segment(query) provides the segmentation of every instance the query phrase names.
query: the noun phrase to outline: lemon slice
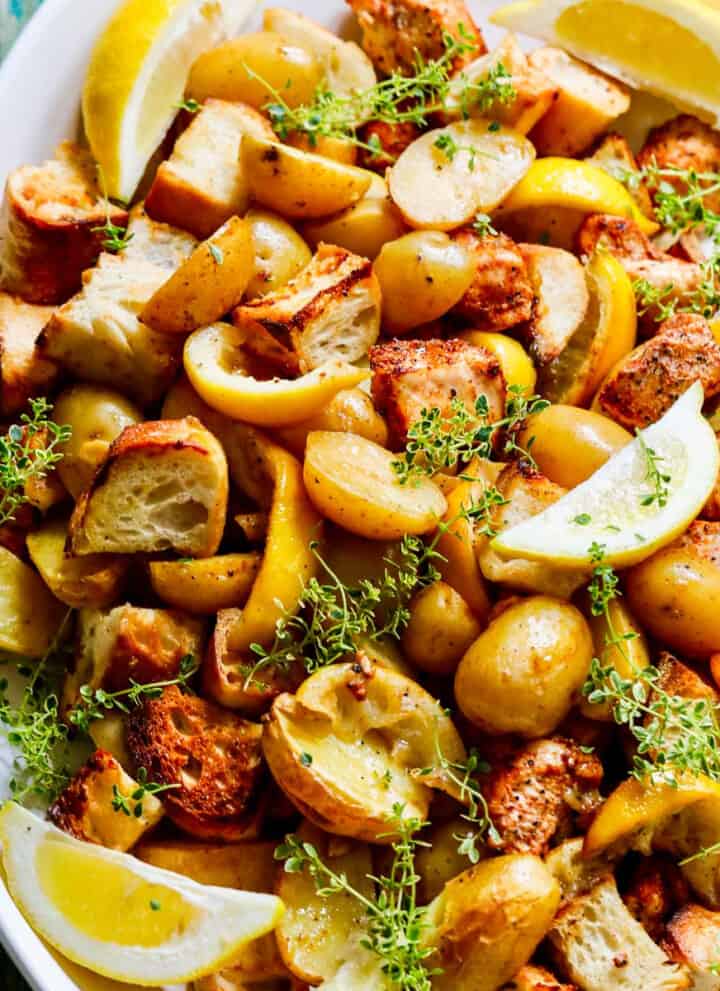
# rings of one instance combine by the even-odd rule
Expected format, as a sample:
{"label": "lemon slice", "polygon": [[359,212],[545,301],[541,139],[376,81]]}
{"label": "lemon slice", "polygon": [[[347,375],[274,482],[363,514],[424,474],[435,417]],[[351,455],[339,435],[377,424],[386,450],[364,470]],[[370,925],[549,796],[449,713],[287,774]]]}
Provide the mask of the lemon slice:
{"label": "lemon slice", "polygon": [[[700,383],[694,383],[663,417],[617,453],[589,478],[544,511],[501,533],[490,545],[501,555],[551,561],[555,564],[573,567],[591,563],[590,547],[594,543],[604,546],[604,561],[610,565],[628,566],[644,559],[679,535],[696,516],[709,496],[716,482],[720,459],[715,434],[701,413],[703,390]],[[650,478],[648,449],[654,454],[659,472],[668,478],[663,506],[656,498],[647,503],[656,490]]]}
{"label": "lemon slice", "polygon": [[240,346],[244,335],[230,324],[216,324],[196,331],[187,339],[184,354],[185,370],[196,392],[213,408],[229,417],[259,426],[270,427],[288,426],[299,423],[321,411],[339,391],[354,387],[368,377],[369,371],[338,360],[330,360],[297,379],[263,379],[254,377],[247,359]]}
{"label": "lemon slice", "polygon": [[619,181],[597,166],[588,162],[556,156],[551,156],[534,161],[524,176],[505,199],[495,213],[498,217],[530,208],[557,208],[570,209],[587,213],[603,213],[634,219],[645,234],[653,234],[659,229],[659,225],[645,217],[628,191]]}
{"label": "lemon slice", "polygon": [[182,99],[189,70],[198,55],[219,42],[231,31],[237,30],[255,5],[255,0],[125,0],[113,16],[93,49],[84,86],[82,102],[85,131],[92,151],[103,172],[108,194],[125,202],[131,199],[153,154],[165,136],[177,112],[176,104]]}
{"label": "lemon slice", "polygon": [[490,19],[501,26],[550,41],[638,88],[666,98],[683,107],[702,111],[717,122],[720,111],[720,6],[699,0],[567,0],[520,0],[497,9]]}
{"label": "lemon slice", "polygon": [[180,875],[145,864],[131,856],[76,840],[14,803],[7,803],[0,815],[0,837],[9,888],[15,902],[39,934],[71,960],[105,976],[125,982],[148,986],[182,983],[215,971],[232,958],[244,944],[271,931],[282,917],[283,903],[275,896],[201,885]]}

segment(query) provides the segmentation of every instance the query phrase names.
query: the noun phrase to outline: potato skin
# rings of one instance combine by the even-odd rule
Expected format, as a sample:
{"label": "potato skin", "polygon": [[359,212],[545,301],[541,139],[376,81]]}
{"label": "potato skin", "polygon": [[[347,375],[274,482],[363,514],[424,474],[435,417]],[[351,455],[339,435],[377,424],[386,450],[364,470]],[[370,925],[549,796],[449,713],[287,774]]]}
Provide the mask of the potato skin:
{"label": "potato skin", "polygon": [[246,299],[250,300],[265,295],[281,288],[310,263],[312,256],[311,250],[294,228],[279,216],[269,211],[258,209],[251,209],[244,218],[250,228],[255,250],[255,257],[253,273],[246,288]]}
{"label": "potato skin", "polygon": [[569,711],[586,677],[593,654],[592,638],[587,622],[577,608],[566,602],[546,596],[532,596],[509,607],[492,621],[462,658],[455,677],[455,696],[460,709],[471,722],[490,735],[514,733],[529,739],[545,736],[554,730]]}
{"label": "potato skin", "polygon": [[222,555],[198,560],[152,561],[149,566],[151,584],[155,593],[169,605],[193,614],[213,615],[221,610],[245,605],[261,563],[261,555],[257,552]]}
{"label": "potato skin", "polygon": [[366,392],[359,388],[339,391],[323,410],[308,420],[295,426],[276,430],[272,434],[282,445],[286,447],[298,458],[303,458],[308,436],[313,431],[325,431],[354,433],[386,448],[388,440],[388,428],[382,416],[378,413]]}
{"label": "potato skin", "polygon": [[314,246],[322,242],[339,245],[355,253],[374,260],[380,253],[385,244],[401,237],[407,229],[397,209],[387,195],[381,197],[367,194],[357,204],[331,218],[308,223],[303,227],[303,233]]}
{"label": "potato skin", "polygon": [[437,231],[416,231],[384,244],[374,264],[374,271],[380,283],[383,299],[383,322],[387,330],[393,333],[402,333],[444,315],[465,295],[473,280],[475,273],[473,257],[463,246],[451,240],[448,235]]}
{"label": "potato skin", "polygon": [[454,672],[462,656],[480,634],[482,628],[468,605],[457,591],[443,581],[439,581],[417,593],[410,605],[410,619],[402,640],[403,649],[410,660],[423,671],[429,674],[448,675]]}

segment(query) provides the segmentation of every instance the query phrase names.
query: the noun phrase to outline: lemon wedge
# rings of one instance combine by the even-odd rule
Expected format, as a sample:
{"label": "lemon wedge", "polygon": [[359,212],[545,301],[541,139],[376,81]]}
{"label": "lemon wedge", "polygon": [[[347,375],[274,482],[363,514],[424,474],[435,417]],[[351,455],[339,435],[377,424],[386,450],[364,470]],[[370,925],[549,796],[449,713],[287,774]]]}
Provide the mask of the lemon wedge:
{"label": "lemon wedge", "polygon": [[0,838],[9,889],[15,902],[39,934],[69,959],[107,977],[148,987],[185,982],[218,970],[246,943],[271,931],[282,917],[283,903],[275,896],[201,885],[180,875],[145,864],[131,856],[77,840],[14,803],[7,803],[0,815]]}
{"label": "lemon wedge", "polygon": [[494,214],[499,217],[522,210],[559,208],[591,213],[604,213],[634,219],[645,234],[651,235],[659,229],[658,224],[645,217],[630,194],[620,182],[592,163],[556,156],[550,156],[534,161],[524,176],[505,199]]}
{"label": "lemon wedge", "polygon": [[[704,392],[700,383],[695,383],[673,405],[663,417],[617,453],[589,478],[544,511],[504,531],[490,544],[500,555],[550,561],[557,565],[578,566],[591,564],[590,546],[594,543],[604,546],[604,563],[627,567],[644,559],[679,535],[696,516],[709,496],[716,482],[720,460],[716,437],[708,422],[701,414]],[[659,500],[649,471],[653,457],[659,472],[670,480],[662,482],[663,498]]]}
{"label": "lemon wedge", "polygon": [[198,330],[189,337],[185,345],[184,362],[186,372],[195,390],[209,406],[231,418],[264,427],[278,427],[294,425],[320,412],[339,391],[354,387],[368,377],[369,371],[338,360],[330,360],[296,379],[273,378],[267,379],[253,377],[250,363],[241,348],[243,334],[234,326],[220,323]]}
{"label": "lemon wedge", "polygon": [[495,24],[549,41],[638,88],[668,99],[681,107],[703,112],[714,121],[720,119],[720,90],[716,82],[720,76],[720,6],[700,0],[550,0],[520,0],[497,9],[490,18]]}
{"label": "lemon wedge", "polygon": [[225,38],[229,32],[237,30],[255,5],[255,0],[125,0],[112,17],[93,48],[83,90],[82,105],[85,131],[92,151],[103,172],[109,196],[125,201],[131,199],[153,154],[164,138],[177,112],[177,103],[182,99],[189,71],[197,56]]}

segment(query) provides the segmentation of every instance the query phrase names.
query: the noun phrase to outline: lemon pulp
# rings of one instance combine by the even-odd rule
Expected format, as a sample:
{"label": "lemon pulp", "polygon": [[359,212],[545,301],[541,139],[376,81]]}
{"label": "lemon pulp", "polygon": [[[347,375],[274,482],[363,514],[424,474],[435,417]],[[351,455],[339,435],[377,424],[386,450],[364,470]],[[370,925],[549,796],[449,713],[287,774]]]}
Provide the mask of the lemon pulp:
{"label": "lemon pulp", "polygon": [[197,911],[178,893],[162,885],[151,883],[141,877],[130,875],[113,863],[101,861],[90,853],[64,845],[60,851],[55,843],[48,842],[38,845],[36,856],[37,876],[44,893],[60,913],[81,932],[94,939],[125,946],[155,947],[171,942],[185,932],[197,918]]}

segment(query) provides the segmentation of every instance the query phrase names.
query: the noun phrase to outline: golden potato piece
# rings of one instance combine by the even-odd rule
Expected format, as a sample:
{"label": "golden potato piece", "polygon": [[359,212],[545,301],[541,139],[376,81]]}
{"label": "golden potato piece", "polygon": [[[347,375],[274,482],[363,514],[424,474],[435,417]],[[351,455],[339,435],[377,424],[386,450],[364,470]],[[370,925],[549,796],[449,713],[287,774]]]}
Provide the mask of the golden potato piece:
{"label": "golden potato piece", "polygon": [[244,219],[250,228],[254,245],[255,257],[252,277],[246,289],[246,299],[251,300],[280,289],[311,262],[312,252],[300,235],[293,227],[280,217],[268,211],[253,209],[246,214]]}
{"label": "golden potato piece", "polygon": [[129,565],[127,559],[114,555],[99,554],[79,557],[65,551],[68,534],[68,520],[64,518],[45,520],[38,528],[27,535],[27,546],[29,555],[48,587],[60,601],[73,608],[104,608],[110,606],[120,597]]}
{"label": "golden potato piece", "polygon": [[499,204],[528,170],[535,156],[535,151],[531,143],[519,133],[503,127],[496,131],[489,131],[486,118],[456,122],[445,128],[428,132],[412,143],[403,153],[389,172],[390,195],[411,227],[450,231],[468,222],[479,212],[490,212]]}
{"label": "golden potato piece", "polygon": [[398,539],[407,534],[424,534],[433,530],[445,512],[446,502],[441,490],[429,479],[423,478],[417,484],[402,486],[393,468],[394,455],[375,443],[357,435],[317,430],[308,436],[304,468],[304,480],[309,497],[320,513],[351,532],[372,539]]}
{"label": "golden potato piece", "polygon": [[159,332],[170,334],[184,334],[217,321],[239,303],[252,276],[254,267],[254,243],[249,225],[238,217],[233,217],[196,249],[193,253],[153,295],[142,310],[140,317],[144,324]]}
{"label": "golden potato piece", "polygon": [[0,546],[0,650],[32,658],[43,657],[58,633],[66,611],[64,605],[54,597],[36,572],[4,547]]}
{"label": "golden potato piece", "polygon": [[[437,701],[415,682],[386,668],[344,663],[322,669],[303,682],[295,695],[283,694],[275,700],[264,728],[263,750],[275,780],[307,818],[331,832],[379,843],[389,843],[388,824],[396,804],[403,804],[403,816],[426,818],[433,787],[454,791],[438,762],[438,749],[449,761],[465,760],[464,748],[456,729]],[[418,777],[414,772],[429,767],[434,773]]]}
{"label": "golden potato piece", "polygon": [[409,604],[410,617],[402,638],[403,648],[409,659],[422,671],[437,675],[453,674],[461,658],[481,632],[482,627],[461,595],[446,582],[438,581],[418,593]]}
{"label": "golden potato piece", "polygon": [[198,560],[156,561],[149,563],[151,584],[156,594],[170,606],[193,614],[212,615],[223,609],[243,606],[246,602],[263,558],[259,553],[234,553]]}
{"label": "golden potato piece", "polygon": [[158,839],[144,839],[134,851],[134,855],[143,861],[157,867],[187,876],[204,885],[227,887],[262,893],[273,893],[277,864],[273,854],[277,845],[275,841],[249,841],[241,843],[229,843]]}
{"label": "golden potato piece", "polygon": [[295,426],[274,430],[273,436],[301,460],[304,456],[307,439],[310,433],[316,431],[346,432],[356,434],[376,443],[383,447],[387,446],[388,430],[384,420],[365,391],[360,388],[342,390],[333,397],[323,410],[308,420]]}
{"label": "golden potato piece", "polygon": [[328,216],[346,209],[361,199],[368,190],[372,173],[276,142],[246,136],[241,147],[242,160],[251,194],[256,201],[286,217],[308,219]]}
{"label": "golden potato piece", "polygon": [[7,416],[21,410],[32,396],[42,394],[53,385],[58,374],[58,367],[39,353],[36,344],[42,330],[52,314],[54,308],[25,303],[21,298],[0,291],[0,415]]}
{"label": "golden potato piece", "polygon": [[310,243],[316,245],[322,242],[338,245],[372,260],[376,258],[385,244],[401,237],[408,230],[397,208],[390,198],[386,188],[385,194],[381,196],[373,195],[371,190],[357,203],[331,218],[309,222],[303,226],[303,233]]}
{"label": "golden potato piece", "polygon": [[[475,828],[465,819],[460,816],[445,822],[432,825],[422,837],[428,843],[418,847],[415,860],[416,870],[420,878],[418,886],[418,899],[421,904],[428,904],[441,893],[447,883],[468,869],[468,857],[459,850],[459,837],[475,833]],[[484,851],[480,848],[479,853],[483,856]]]}

